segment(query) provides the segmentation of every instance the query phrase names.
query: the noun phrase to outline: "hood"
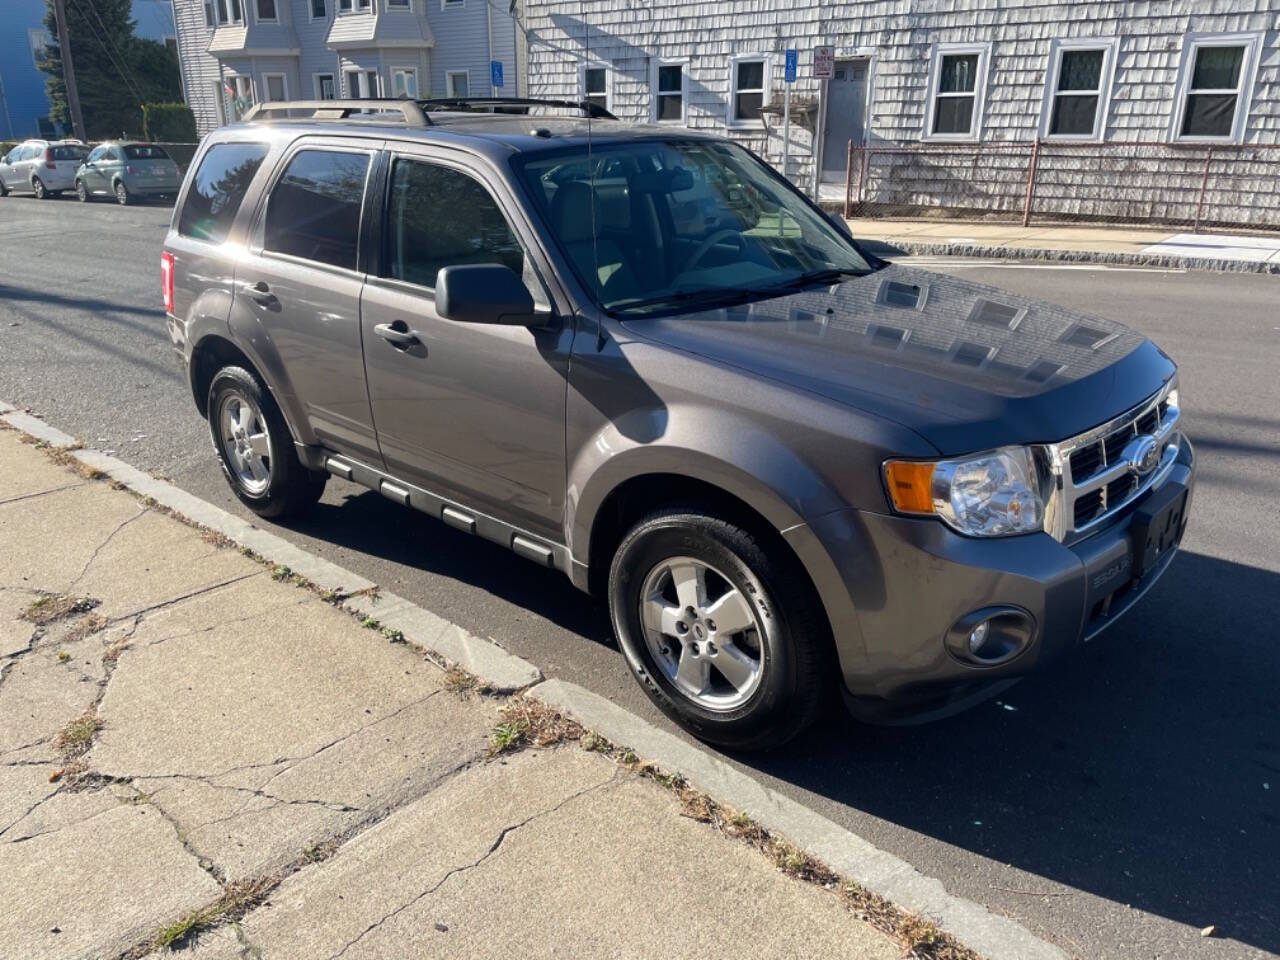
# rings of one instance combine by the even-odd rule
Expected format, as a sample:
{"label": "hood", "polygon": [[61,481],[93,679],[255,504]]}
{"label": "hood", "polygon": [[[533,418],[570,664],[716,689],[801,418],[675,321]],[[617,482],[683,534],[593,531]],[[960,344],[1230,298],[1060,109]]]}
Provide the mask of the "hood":
{"label": "hood", "polygon": [[750,304],[665,317],[628,320],[624,325],[632,334],[780,381],[897,422],[917,432],[949,457],[1008,444],[1057,441],[1075,435],[1127,410],[1155,392],[1176,370],[1172,361],[1149,340],[1122,325],[969,281],[892,264],[867,276]]}

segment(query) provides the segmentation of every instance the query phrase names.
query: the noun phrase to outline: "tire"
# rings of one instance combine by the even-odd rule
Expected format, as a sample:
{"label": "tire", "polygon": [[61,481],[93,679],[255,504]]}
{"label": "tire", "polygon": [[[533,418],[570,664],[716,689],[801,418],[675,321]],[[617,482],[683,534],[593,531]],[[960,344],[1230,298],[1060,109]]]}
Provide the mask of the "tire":
{"label": "tire", "polygon": [[75,186],[76,194],[79,201],[83,203],[88,203],[91,199],[85,184],[82,180],[77,180]]}
{"label": "tire", "polygon": [[[763,749],[784,743],[812,723],[828,704],[833,686],[832,645],[825,615],[806,574],[782,544],[694,508],[676,508],[653,513],[636,524],[623,539],[614,556],[609,575],[608,596],[612,623],[629,667],[651,700],[669,717],[706,743],[733,749]],[[697,609],[690,616],[676,578],[698,595]],[[690,588],[688,571],[703,567],[703,580]],[[692,696],[687,688],[690,675],[703,686],[701,695]],[[681,675],[692,652],[692,673]],[[737,627],[749,618],[751,626],[740,631]],[[650,599],[664,612],[657,615]],[[721,663],[733,670],[721,673]]]}
{"label": "tire", "polygon": [[122,206],[127,206],[137,202],[131,193],[122,181],[115,183],[114,192],[118,204]]}
{"label": "tire", "polygon": [[211,383],[208,396],[207,417],[214,448],[228,483],[240,501],[262,518],[279,519],[300,514],[317,502],[324,490],[329,474],[310,471],[299,461],[289,429],[271,394],[254,374],[240,366],[227,366],[218,371]]}
{"label": "tire", "polygon": [[31,185],[34,195],[37,200],[43,200],[48,198],[49,194],[39,177],[33,177]]}
{"label": "tire", "polygon": [[9,190],[2,180],[0,180],[0,198],[8,197]]}

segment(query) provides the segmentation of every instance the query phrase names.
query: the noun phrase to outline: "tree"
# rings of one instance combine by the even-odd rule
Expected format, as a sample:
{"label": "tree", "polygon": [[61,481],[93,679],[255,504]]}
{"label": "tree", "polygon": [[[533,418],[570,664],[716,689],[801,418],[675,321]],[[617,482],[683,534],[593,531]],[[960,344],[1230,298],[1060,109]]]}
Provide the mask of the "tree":
{"label": "tree", "polygon": [[[66,0],[66,18],[86,132],[90,140],[141,134],[143,102],[169,102],[183,99],[176,54],[164,44],[135,37],[130,0]],[[48,8],[44,21],[53,38],[38,65],[47,75],[46,87],[51,105],[50,118],[65,127],[71,126],[52,0],[46,0]]]}

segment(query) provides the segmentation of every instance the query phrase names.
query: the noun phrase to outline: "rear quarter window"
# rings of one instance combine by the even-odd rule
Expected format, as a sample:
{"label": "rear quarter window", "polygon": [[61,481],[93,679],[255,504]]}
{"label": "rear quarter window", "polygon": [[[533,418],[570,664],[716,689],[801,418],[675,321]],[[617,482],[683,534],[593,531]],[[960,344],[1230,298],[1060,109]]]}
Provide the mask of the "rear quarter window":
{"label": "rear quarter window", "polygon": [[178,230],[180,235],[215,243],[224,242],[248,188],[268,151],[268,144],[239,142],[214,144],[204,155],[190,185],[179,219]]}

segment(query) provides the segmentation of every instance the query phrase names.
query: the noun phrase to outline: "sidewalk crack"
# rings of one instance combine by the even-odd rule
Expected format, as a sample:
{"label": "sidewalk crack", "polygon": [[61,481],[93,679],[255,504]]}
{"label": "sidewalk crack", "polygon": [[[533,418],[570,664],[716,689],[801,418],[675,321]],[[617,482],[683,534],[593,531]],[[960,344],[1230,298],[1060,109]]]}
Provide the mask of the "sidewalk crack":
{"label": "sidewalk crack", "polygon": [[4,506],[10,504],[28,500],[83,487],[88,485],[88,481],[82,482],[74,483],[48,490],[41,491],[34,493],[21,494],[5,499],[0,499],[0,506]]}
{"label": "sidewalk crack", "polygon": [[485,852],[475,861],[450,868],[437,882],[368,926],[358,935],[343,946],[330,960],[336,960],[371,932],[418,902],[436,892],[451,878],[479,867],[496,854],[508,836],[535,821],[556,812],[568,804],[591,792],[608,787],[619,779],[620,768],[616,768],[605,780],[578,790],[549,807],[532,814],[520,821],[503,827]]}
{"label": "sidewalk crack", "polygon": [[79,573],[65,592],[69,593],[85,577],[103,549],[107,547],[118,533],[136,520],[150,512],[150,507],[142,507],[136,514],[119,523],[103,541],[95,548]]}

